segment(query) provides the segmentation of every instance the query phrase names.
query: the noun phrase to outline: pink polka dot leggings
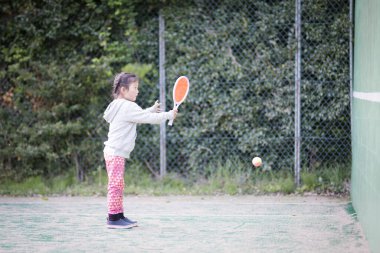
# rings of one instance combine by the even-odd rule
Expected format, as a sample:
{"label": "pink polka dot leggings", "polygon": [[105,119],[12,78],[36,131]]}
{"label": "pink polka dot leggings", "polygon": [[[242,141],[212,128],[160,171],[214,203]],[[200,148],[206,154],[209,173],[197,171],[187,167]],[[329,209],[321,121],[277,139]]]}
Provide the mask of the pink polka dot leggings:
{"label": "pink polka dot leggings", "polygon": [[123,213],[123,203],[124,181],[124,174],[125,158],[118,156],[113,156],[104,154],[106,166],[108,177],[108,192],[107,196],[108,212],[110,214],[114,214]]}

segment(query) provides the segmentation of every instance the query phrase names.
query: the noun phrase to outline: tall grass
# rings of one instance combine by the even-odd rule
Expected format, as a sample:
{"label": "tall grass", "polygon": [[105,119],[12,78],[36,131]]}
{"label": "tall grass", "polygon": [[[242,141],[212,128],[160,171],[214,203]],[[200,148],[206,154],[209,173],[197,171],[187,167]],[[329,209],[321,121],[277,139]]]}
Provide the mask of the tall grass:
{"label": "tall grass", "polygon": [[301,179],[303,183],[299,191],[313,191],[317,193],[334,194],[348,195],[350,190],[350,185],[351,169],[349,165],[345,166],[339,165],[334,166],[330,166],[326,168],[321,168],[317,170],[309,172],[301,172]]}
{"label": "tall grass", "polygon": [[[140,195],[207,195],[226,194],[230,195],[251,194],[268,194],[277,193],[286,194],[311,192],[319,194],[326,194],[345,195],[349,194],[350,168],[342,166],[321,169],[316,171],[302,172],[301,177],[302,185],[297,188],[294,182],[294,176],[292,170],[272,171],[255,168],[240,161],[226,161],[228,162],[211,165],[205,168],[202,175],[196,174],[185,177],[175,173],[169,173],[162,179],[154,178],[150,172],[141,164],[135,164],[126,167],[125,176],[125,193]],[[75,179],[74,172],[52,178],[32,177],[20,182],[10,180],[1,182],[0,187],[0,195],[24,196],[41,195],[52,195],[91,196],[95,195],[106,196],[107,192],[107,175],[104,169],[100,167],[88,176],[85,182],[80,183]]]}

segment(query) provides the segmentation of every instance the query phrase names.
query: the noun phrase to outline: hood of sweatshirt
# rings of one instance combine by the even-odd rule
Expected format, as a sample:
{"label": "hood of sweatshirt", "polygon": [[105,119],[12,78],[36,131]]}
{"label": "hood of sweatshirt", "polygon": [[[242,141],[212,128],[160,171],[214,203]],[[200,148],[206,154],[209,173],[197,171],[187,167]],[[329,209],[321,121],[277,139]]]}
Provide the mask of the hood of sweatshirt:
{"label": "hood of sweatshirt", "polygon": [[125,101],[124,99],[116,99],[110,103],[104,113],[103,118],[109,123],[111,123],[114,119],[115,117],[122,107]]}

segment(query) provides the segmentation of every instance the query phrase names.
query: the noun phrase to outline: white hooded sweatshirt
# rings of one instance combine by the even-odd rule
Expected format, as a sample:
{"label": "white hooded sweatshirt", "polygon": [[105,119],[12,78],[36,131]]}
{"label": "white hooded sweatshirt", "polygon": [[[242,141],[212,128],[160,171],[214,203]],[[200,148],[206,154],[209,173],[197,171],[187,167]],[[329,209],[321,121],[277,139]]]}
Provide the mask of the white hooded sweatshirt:
{"label": "white hooded sweatshirt", "polygon": [[105,146],[104,153],[108,155],[119,156],[126,158],[130,158],[130,154],[133,150],[135,145],[135,140],[137,135],[136,130],[137,123],[143,123],[158,124],[164,121],[175,118],[173,112],[168,112],[156,113],[153,107],[144,110],[134,102],[129,101],[125,99],[116,99],[111,102],[105,111],[103,117],[109,124],[108,140],[104,142]]}

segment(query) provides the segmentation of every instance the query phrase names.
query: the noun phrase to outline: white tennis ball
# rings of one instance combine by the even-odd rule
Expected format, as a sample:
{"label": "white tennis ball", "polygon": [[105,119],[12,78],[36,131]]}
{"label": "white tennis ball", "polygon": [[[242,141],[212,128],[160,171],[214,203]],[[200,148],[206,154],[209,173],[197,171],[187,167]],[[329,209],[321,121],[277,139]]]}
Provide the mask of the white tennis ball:
{"label": "white tennis ball", "polygon": [[256,167],[260,167],[262,164],[262,159],[259,157],[254,157],[252,160],[252,164]]}

